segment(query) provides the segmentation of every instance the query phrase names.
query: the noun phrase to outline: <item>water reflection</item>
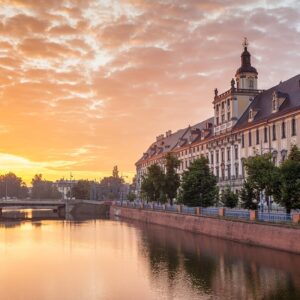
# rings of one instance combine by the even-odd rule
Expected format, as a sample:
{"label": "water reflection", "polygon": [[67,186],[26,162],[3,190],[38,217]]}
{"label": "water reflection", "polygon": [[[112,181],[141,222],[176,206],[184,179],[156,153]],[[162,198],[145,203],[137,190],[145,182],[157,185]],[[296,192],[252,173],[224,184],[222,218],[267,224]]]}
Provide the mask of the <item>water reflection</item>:
{"label": "water reflection", "polygon": [[187,278],[192,287],[199,290],[200,294],[210,295],[215,298],[228,299],[300,299],[300,256],[263,248],[259,248],[203,236],[159,226],[139,223],[138,226],[142,229],[143,253],[147,255],[152,273],[152,280],[156,282],[158,273],[166,269],[171,286],[178,281],[179,277]]}
{"label": "water reflection", "polygon": [[116,299],[126,300],[137,299],[250,299],[300,299],[300,256],[216,239],[160,226],[135,222],[99,219],[74,221],[60,220],[35,220],[2,222],[0,229],[0,291],[1,299],[44,299],[73,299],[77,300]]}

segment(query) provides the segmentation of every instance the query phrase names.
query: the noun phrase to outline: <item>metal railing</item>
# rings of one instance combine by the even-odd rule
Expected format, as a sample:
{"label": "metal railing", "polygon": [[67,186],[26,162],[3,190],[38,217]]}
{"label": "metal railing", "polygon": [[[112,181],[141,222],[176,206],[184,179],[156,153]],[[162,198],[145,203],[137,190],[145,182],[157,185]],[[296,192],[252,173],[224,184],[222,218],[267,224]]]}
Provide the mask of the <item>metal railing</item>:
{"label": "metal railing", "polygon": [[226,207],[224,215],[227,217],[240,219],[244,219],[249,220],[250,218],[250,211],[246,210],[227,209]]}
{"label": "metal railing", "polygon": [[219,209],[215,207],[209,207],[205,208],[201,208],[201,215],[212,216],[218,216],[219,212]]}
{"label": "metal railing", "polygon": [[[220,214],[220,207],[191,207],[182,205],[178,205],[162,204],[154,202],[150,203],[145,203],[138,201],[133,202],[127,201],[114,201],[115,205],[133,208],[159,211],[163,211],[167,213],[178,213],[203,216],[210,216],[212,217],[223,216],[227,218],[237,219],[250,220],[250,210],[242,209],[236,209],[224,208],[224,214]],[[293,218],[293,214],[280,213],[272,212],[264,212],[256,211],[256,220],[264,222],[286,222],[284,223],[292,222]]]}
{"label": "metal railing", "polygon": [[258,214],[257,218],[259,221],[272,222],[291,222],[292,220],[292,216],[291,214],[281,213],[274,213],[262,212],[258,212]]}

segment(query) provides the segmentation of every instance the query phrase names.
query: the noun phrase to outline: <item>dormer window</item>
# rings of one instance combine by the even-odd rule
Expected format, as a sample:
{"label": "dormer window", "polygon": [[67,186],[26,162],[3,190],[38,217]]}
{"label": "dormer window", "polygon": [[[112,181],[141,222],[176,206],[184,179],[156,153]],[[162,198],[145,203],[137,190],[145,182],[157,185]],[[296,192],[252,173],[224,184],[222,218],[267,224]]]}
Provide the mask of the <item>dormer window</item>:
{"label": "dormer window", "polygon": [[279,91],[273,91],[272,100],[272,113],[278,112],[281,106],[288,98],[288,94],[282,93]]}
{"label": "dormer window", "polygon": [[252,120],[253,120],[253,111],[251,108],[249,111],[249,121]]}
{"label": "dormer window", "polygon": [[253,121],[257,113],[257,110],[253,110],[251,107],[249,110],[248,121],[251,122]]}

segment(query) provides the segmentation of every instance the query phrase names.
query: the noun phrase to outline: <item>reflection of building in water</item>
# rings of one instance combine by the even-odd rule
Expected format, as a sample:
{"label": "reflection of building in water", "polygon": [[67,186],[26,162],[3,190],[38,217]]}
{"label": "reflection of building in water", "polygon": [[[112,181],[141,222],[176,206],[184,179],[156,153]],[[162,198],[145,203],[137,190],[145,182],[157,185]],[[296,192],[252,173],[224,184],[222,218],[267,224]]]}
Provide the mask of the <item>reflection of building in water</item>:
{"label": "reflection of building in water", "polygon": [[62,198],[64,199],[68,199],[70,196],[70,191],[73,186],[77,183],[77,180],[71,180],[59,179],[61,180],[57,180],[54,184],[57,188],[60,193],[62,194]]}
{"label": "reflection of building in water", "polygon": [[182,291],[177,290],[176,282],[181,282],[186,286],[193,289],[200,299],[237,299],[300,299],[300,261],[298,255],[257,247],[252,247],[237,243],[170,229],[155,225],[150,224],[142,225],[143,244],[142,248],[148,258],[151,270],[151,276],[154,286],[169,286],[171,295],[179,297]]}

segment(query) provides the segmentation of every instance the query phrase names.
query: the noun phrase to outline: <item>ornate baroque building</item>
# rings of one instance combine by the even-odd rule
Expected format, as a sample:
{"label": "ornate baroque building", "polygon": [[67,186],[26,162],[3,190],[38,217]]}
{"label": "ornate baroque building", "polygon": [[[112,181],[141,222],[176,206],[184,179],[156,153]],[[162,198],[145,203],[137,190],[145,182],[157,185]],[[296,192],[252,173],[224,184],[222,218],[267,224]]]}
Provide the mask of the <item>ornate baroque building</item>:
{"label": "ornate baroque building", "polygon": [[236,71],[235,78],[231,80],[231,88],[220,95],[216,88],[213,102],[214,108],[214,116],[197,124],[173,133],[169,131],[165,134],[159,135],[142,156],[136,163],[137,173],[137,189],[139,193],[142,177],[147,171],[147,167],[155,162],[163,166],[163,158],[167,152],[172,152],[177,156],[181,163],[178,170],[180,174],[188,168],[191,162],[202,155],[208,158],[211,170],[217,177],[220,190],[229,187],[234,191],[240,190],[245,176],[243,160],[248,157],[268,152],[272,154],[272,158],[276,166],[285,160],[292,145],[300,143],[300,74],[266,90],[258,90],[258,72],[251,64],[251,56],[248,50],[248,44],[245,38],[243,53],[241,55],[241,67]]}

